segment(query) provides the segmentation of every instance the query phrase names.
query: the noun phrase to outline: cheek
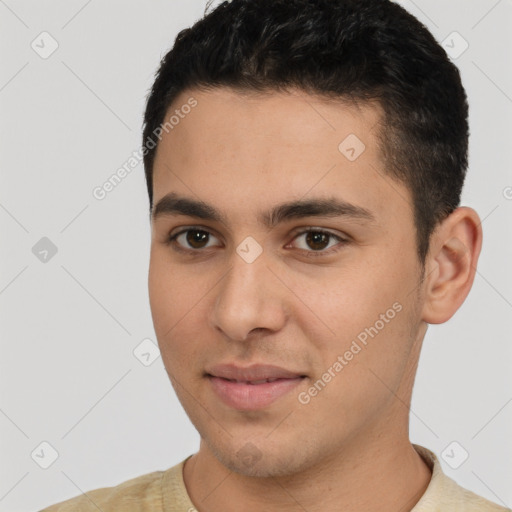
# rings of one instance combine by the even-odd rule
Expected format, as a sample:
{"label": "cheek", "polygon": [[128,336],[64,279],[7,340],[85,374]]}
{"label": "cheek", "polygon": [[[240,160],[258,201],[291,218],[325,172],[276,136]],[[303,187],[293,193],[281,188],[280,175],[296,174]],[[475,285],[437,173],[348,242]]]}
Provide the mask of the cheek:
{"label": "cheek", "polygon": [[307,307],[306,315],[300,314],[295,315],[296,321],[302,322],[302,329],[306,332],[314,329],[315,335],[310,340],[322,338],[326,340],[331,339],[339,342],[350,339],[369,326],[374,324],[380,314],[392,307],[393,303],[400,299],[399,287],[390,276],[388,271],[372,267],[368,264],[359,262],[343,267],[324,269],[326,272],[318,273],[307,276],[301,275],[289,280],[292,289],[298,298],[302,300]]}
{"label": "cheek", "polygon": [[207,319],[204,307],[206,296],[208,292],[208,284],[206,279],[198,279],[197,272],[191,275],[178,266],[169,264],[164,255],[159,254],[155,251],[151,256],[148,279],[148,288],[151,312],[155,331],[164,363],[168,370],[187,367],[187,361],[195,361],[200,355],[200,344],[194,341],[201,339],[201,333]]}
{"label": "cheek", "polygon": [[295,314],[296,321],[301,322],[301,329],[321,355],[321,366],[316,369],[321,372],[332,366],[338,357],[346,353],[352,367],[363,365],[391,376],[394,371],[399,372],[406,360],[413,340],[412,328],[416,311],[414,288],[417,270],[412,259],[409,263],[396,256],[387,261],[382,255],[380,259],[375,257],[364,262],[356,262],[343,268],[330,269],[322,276],[312,276],[306,280],[297,278],[294,289],[311,310],[307,316]]}
{"label": "cheek", "polygon": [[191,275],[179,265],[173,264],[168,257],[167,250],[156,246],[151,253],[148,278],[148,290],[151,310],[157,334],[164,334],[172,328],[182,318],[188,313],[199,300],[203,280],[197,278],[197,273]]}
{"label": "cheek", "polygon": [[165,325],[169,330],[172,325],[172,318],[174,310],[173,297],[175,295],[176,281],[172,276],[167,267],[162,263],[162,258],[157,255],[155,250],[152,250],[151,254],[148,277],[148,287],[150,307],[152,315],[154,327],[159,341],[165,332]]}

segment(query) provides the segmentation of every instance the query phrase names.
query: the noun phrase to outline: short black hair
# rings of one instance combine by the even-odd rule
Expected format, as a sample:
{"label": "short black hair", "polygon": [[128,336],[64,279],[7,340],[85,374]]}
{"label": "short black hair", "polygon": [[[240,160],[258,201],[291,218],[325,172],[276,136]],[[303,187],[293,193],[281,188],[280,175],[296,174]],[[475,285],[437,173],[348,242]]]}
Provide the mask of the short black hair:
{"label": "short black hair", "polygon": [[[418,259],[423,267],[429,248],[430,237],[438,223],[458,207],[466,172],[469,130],[467,97],[457,68],[449,59],[445,51],[425,26],[398,4],[388,0],[226,0],[190,27],[179,32],[171,49],[162,59],[148,98],[144,118],[143,145],[164,120],[167,111],[178,95],[187,90],[229,87],[240,92],[270,93],[295,88],[317,96],[351,102],[377,102],[382,107],[383,117],[378,136],[387,174],[405,184],[412,195]],[[144,152],[144,165],[151,210],[153,201],[153,167],[157,146]]]}

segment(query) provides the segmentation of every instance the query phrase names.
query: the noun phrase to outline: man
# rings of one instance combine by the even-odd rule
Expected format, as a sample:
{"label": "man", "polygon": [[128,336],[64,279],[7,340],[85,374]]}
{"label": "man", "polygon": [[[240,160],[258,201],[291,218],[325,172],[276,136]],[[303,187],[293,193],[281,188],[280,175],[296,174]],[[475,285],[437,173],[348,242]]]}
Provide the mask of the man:
{"label": "man", "polygon": [[446,323],[463,303],[472,286],[482,242],[480,220],[474,209],[458,206],[467,166],[468,106],[458,71],[427,29],[398,5],[385,0],[235,0],[224,3],[177,37],[174,47],[163,59],[147,103],[144,131],[144,159],[151,211],[152,239],[149,278],[149,295],[155,329],[166,370],[183,407],[202,437],[198,452],[168,470],[144,475],[112,488],[98,489],[45,510],[49,512],[73,510],[243,512],[263,511],[497,511],[506,509],[467,491],[443,474],[434,453],[409,441],[408,412],[420,351],[428,324]]}

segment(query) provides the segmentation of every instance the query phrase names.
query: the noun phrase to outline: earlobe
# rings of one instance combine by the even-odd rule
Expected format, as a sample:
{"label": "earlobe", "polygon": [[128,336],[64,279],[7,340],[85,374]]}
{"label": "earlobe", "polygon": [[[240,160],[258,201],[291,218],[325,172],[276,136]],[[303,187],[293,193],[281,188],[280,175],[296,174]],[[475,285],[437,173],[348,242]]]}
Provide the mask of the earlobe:
{"label": "earlobe", "polygon": [[472,286],[474,279],[483,236],[480,219],[476,211],[468,207],[459,207],[443,221],[439,225],[432,236],[430,250],[426,260],[425,295],[422,318],[426,323],[437,324],[443,323],[450,319],[465,300]]}

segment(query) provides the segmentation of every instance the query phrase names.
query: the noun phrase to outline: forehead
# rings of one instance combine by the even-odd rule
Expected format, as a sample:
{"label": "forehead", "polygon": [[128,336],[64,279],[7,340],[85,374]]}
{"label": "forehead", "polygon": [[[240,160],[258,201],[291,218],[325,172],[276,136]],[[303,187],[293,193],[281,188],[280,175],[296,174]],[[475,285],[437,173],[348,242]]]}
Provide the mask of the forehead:
{"label": "forehead", "polygon": [[[174,126],[171,131],[181,142],[189,142],[193,138],[195,144],[203,142],[216,142],[226,147],[245,147],[259,143],[279,142],[281,146],[286,145],[293,147],[314,145],[318,152],[328,148],[348,130],[353,130],[371,147],[376,140],[377,131],[382,115],[382,109],[377,102],[356,102],[310,95],[300,90],[253,92],[255,91],[240,91],[225,87],[220,87],[209,90],[186,90],[178,96],[168,110],[166,119],[182,110],[191,110],[188,114],[182,116],[178,126]],[[193,98],[198,104],[192,109],[185,108]]]}
{"label": "forehead", "polygon": [[[163,133],[157,149],[153,174],[154,203],[170,192],[179,192],[221,207],[237,207],[239,213],[249,213],[253,206],[263,210],[276,203],[312,195],[316,197],[331,197],[335,193],[344,200],[371,209],[379,216],[379,210],[403,209],[390,214],[401,215],[411,207],[407,189],[387,176],[378,140],[382,117],[382,112],[378,105],[365,103],[357,105],[313,96],[297,90],[261,94],[243,93],[227,88],[219,88],[208,91],[189,90],[182,93],[168,110],[166,120],[172,115],[179,116],[179,122]],[[196,104],[192,109],[182,107],[189,104]]]}

